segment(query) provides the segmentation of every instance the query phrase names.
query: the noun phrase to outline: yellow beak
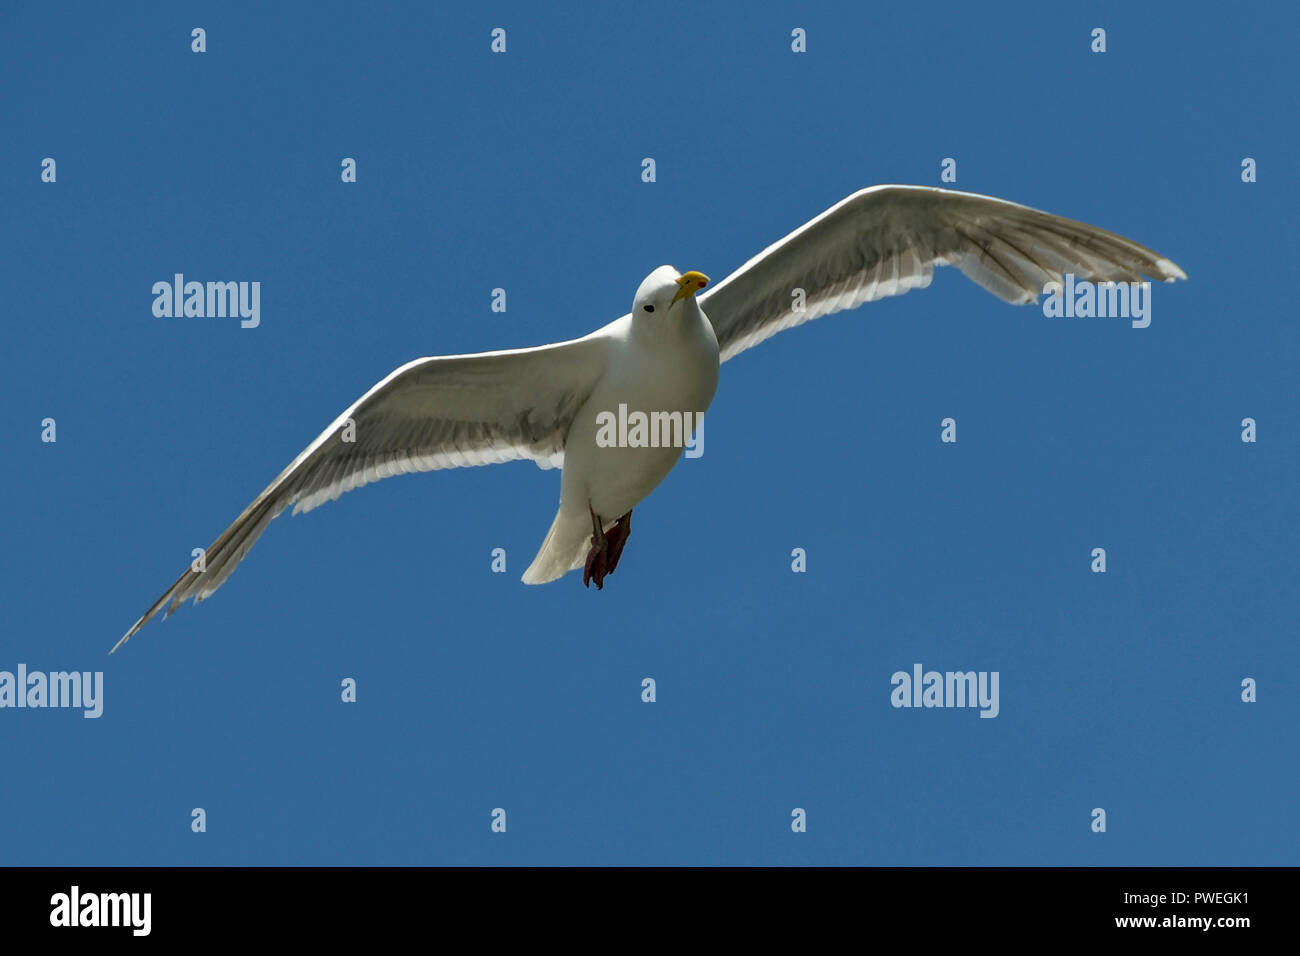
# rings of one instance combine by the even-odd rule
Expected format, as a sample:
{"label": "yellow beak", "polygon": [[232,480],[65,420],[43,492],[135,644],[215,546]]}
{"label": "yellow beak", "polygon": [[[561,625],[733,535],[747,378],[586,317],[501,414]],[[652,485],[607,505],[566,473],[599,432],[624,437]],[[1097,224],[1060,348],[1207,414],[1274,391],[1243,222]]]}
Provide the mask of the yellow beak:
{"label": "yellow beak", "polygon": [[710,280],[707,276],[697,271],[689,271],[675,280],[679,286],[679,290],[675,295],[673,301],[674,305],[679,300],[693,296],[707,285]]}

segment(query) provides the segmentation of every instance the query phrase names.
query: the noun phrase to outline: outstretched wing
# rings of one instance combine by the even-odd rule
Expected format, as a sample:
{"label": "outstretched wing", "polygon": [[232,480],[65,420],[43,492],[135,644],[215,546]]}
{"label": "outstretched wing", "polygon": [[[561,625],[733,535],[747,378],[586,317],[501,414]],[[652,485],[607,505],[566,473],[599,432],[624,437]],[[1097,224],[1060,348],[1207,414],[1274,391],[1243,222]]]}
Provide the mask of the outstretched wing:
{"label": "outstretched wing", "polygon": [[[1065,272],[1090,281],[1139,281],[1145,276],[1170,281],[1187,276],[1176,264],[1135,242],[1102,229],[992,197],[930,187],[887,185],[868,188],[853,194],[758,254],[699,298],[702,308],[713,324],[724,361],[783,330],[870,301],[930,285],[935,265],[956,265],[970,278],[1006,301],[1016,304],[1033,303],[1048,281],[1061,281]],[[802,310],[796,309],[795,289],[803,289]]]}
{"label": "outstretched wing", "polygon": [[537,348],[418,359],[393,371],[344,412],[283,471],[205,551],[203,571],[186,570],[113,647],[114,651],[167,605],[167,616],[189,597],[201,602],[221,586],[273,518],[292,504],[296,515],[370,482],[408,472],[491,464],[529,458],[545,469],[561,465],[569,425],[605,369],[608,340],[594,334],[584,338]]}

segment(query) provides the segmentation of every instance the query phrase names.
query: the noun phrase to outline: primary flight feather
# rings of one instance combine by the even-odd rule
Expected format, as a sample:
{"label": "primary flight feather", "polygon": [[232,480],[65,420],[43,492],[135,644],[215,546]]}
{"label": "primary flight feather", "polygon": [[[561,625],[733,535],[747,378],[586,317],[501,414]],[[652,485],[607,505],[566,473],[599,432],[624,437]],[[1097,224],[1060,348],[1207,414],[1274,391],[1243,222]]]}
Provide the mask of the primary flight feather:
{"label": "primary flight feather", "polygon": [[877,299],[929,286],[935,266],[951,265],[1008,303],[1032,304],[1048,282],[1061,282],[1065,274],[1094,282],[1186,279],[1180,267],[1142,245],[1108,231],[992,197],[928,187],[889,185],[861,189],[761,252],[715,286],[702,274],[661,266],[640,283],[631,312],[580,339],[533,348],[418,359],[396,369],[347,409],[280,474],[204,552],[202,569],[185,571],[119,640],[114,651],[165,607],[167,615],[187,599],[204,600],[221,586],[272,519],[290,506],[296,515],[370,482],[402,473],[530,459],[543,468],[562,467],[560,508],[523,582],[543,584],[580,567],[599,589],[616,567],[630,531],[631,512],[664,478],[680,457],[681,444],[646,447],[610,443],[602,430],[620,406],[648,414],[703,414],[715,394],[720,363],[788,328]]}

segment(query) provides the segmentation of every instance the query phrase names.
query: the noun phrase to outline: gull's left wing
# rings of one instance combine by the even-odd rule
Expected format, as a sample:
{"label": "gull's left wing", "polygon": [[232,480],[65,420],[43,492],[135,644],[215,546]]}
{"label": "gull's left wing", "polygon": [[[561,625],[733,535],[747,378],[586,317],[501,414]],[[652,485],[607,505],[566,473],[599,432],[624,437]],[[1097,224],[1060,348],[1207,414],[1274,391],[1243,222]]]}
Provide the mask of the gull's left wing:
{"label": "gull's left wing", "polygon": [[205,551],[200,569],[188,568],[120,639],[113,652],[165,607],[167,616],[187,599],[202,601],[221,586],[274,517],[292,505],[295,513],[309,510],[365,484],[399,474],[529,459],[544,468],[561,466],[570,423],[607,368],[609,339],[595,333],[579,339],[535,348],[418,359],[394,371],[349,407],[266,488]]}
{"label": "gull's left wing", "polygon": [[[1048,281],[1061,281],[1065,272],[1090,281],[1140,281],[1144,275],[1167,281],[1187,278],[1178,266],[1144,246],[1106,230],[988,196],[929,187],[889,185],[868,188],[855,193],[764,250],[698,298],[715,331],[724,361],[787,328],[881,298],[929,286],[935,266],[954,264],[971,279],[1009,303],[1032,304]],[[803,289],[802,310],[797,309],[796,289]]]}

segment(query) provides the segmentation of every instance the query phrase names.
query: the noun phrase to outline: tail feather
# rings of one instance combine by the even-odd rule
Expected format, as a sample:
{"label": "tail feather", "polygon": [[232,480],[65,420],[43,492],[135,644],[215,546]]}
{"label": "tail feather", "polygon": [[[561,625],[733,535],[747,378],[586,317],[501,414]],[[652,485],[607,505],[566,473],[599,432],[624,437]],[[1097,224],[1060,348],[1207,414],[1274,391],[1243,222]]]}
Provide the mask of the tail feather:
{"label": "tail feather", "polygon": [[568,515],[561,509],[557,514],[534,560],[521,577],[524,584],[542,584],[558,579],[570,571],[583,567],[592,538],[590,518],[582,515]]}

